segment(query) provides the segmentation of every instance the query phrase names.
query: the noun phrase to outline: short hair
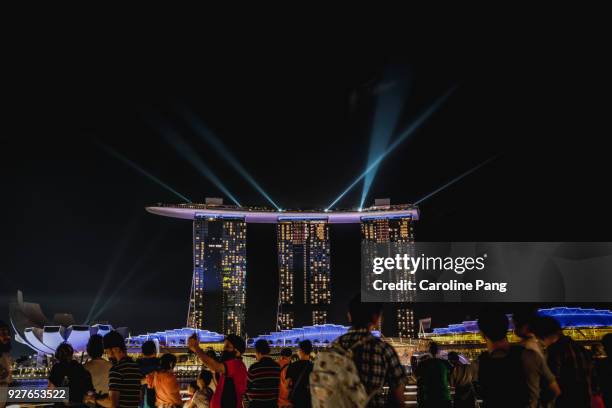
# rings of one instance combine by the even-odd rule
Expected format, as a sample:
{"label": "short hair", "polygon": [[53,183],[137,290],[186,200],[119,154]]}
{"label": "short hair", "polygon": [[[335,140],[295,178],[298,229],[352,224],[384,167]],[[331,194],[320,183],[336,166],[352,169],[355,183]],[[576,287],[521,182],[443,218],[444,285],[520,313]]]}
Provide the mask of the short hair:
{"label": "short hair", "polygon": [[147,356],[152,355],[157,353],[157,348],[155,342],[152,340],[147,340],[142,344],[141,349],[143,355]]}
{"label": "short hair", "polygon": [[205,353],[206,355],[212,358],[216,361],[218,361],[218,356],[214,349],[210,348],[205,351]]}
{"label": "short hair", "polygon": [[86,348],[87,354],[92,358],[99,358],[103,356],[104,350],[104,342],[102,336],[97,334],[93,334],[89,339]]}
{"label": "short hair", "polygon": [[360,294],[358,294],[353,297],[349,303],[349,311],[351,319],[351,324],[353,327],[366,328],[378,317],[382,314],[382,310],[383,304],[379,302],[361,302]]}
{"label": "short hair", "polygon": [[436,342],[432,341],[429,345],[429,350],[433,357],[434,357],[438,354],[439,348],[438,344]]}
{"label": "short hair", "polygon": [[270,354],[270,347],[267,341],[262,339],[260,339],[255,342],[255,351],[263,355],[267,355]]}
{"label": "short hair", "polygon": [[5,322],[1,320],[0,321],[0,329],[9,329],[9,325]]}
{"label": "short hair", "polygon": [[527,325],[532,331],[538,317],[537,313],[533,310],[524,310],[522,311],[518,311],[513,314],[512,319],[515,330],[516,329]]}
{"label": "short hair", "polygon": [[311,353],[313,348],[312,346],[312,342],[309,340],[303,340],[298,343],[298,346],[301,351],[306,354],[310,354]]}
{"label": "short hair", "polygon": [[198,379],[202,379],[204,382],[207,387],[211,382],[213,378],[213,375],[211,371],[207,370],[201,370],[201,371],[198,376]]}
{"label": "short hair", "polygon": [[229,341],[234,347],[234,348],[240,352],[240,354],[244,354],[246,349],[246,344],[244,340],[239,336],[235,334],[230,334],[226,336],[225,340]]}
{"label": "short hair", "polygon": [[167,370],[171,369],[176,365],[177,359],[175,355],[168,353],[161,355],[160,362],[160,368],[163,370]]}
{"label": "short hair", "polygon": [[452,351],[448,353],[448,361],[457,362],[460,360],[458,352]]}
{"label": "short hair", "polygon": [[552,317],[548,316],[542,316],[537,320],[535,324],[534,331],[537,337],[541,339],[547,338],[552,335],[559,334],[561,331],[561,325],[557,320]]}
{"label": "short hair", "polygon": [[197,391],[199,390],[199,385],[198,387],[197,381],[192,381],[189,383],[189,387],[193,387],[192,388]]}
{"label": "short hair", "polygon": [[607,333],[607,334],[603,336],[602,341],[603,346],[606,353],[608,357],[612,357],[612,333]]}
{"label": "short hair", "polygon": [[73,359],[74,350],[72,346],[68,343],[64,342],[59,345],[56,350],[54,355],[56,359],[60,362],[68,363],[69,362]]}
{"label": "short hair", "polygon": [[126,347],[124,338],[121,334],[114,330],[107,333],[103,338],[104,342],[104,348],[107,349],[117,347],[126,352]]}
{"label": "short hair", "polygon": [[479,329],[484,335],[486,337],[492,341],[498,341],[506,338],[509,325],[508,317],[504,313],[496,311],[487,311],[480,316],[478,320],[478,325]]}
{"label": "short hair", "polygon": [[293,353],[291,348],[285,347],[281,349],[280,354],[283,357],[291,357]]}

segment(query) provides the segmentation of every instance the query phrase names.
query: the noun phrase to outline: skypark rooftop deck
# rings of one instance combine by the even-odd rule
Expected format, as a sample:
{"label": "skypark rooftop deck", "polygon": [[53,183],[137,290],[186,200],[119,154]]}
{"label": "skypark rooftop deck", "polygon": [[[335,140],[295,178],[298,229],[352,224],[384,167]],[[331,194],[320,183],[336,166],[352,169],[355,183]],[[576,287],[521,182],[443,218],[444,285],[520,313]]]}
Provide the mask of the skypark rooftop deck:
{"label": "skypark rooftop deck", "polygon": [[286,221],[308,220],[317,221],[325,221],[331,224],[338,224],[359,223],[365,219],[381,218],[381,219],[410,217],[414,220],[418,220],[419,216],[418,208],[409,204],[401,205],[375,206],[358,210],[353,209],[321,210],[283,210],[279,211],[264,207],[241,207],[233,206],[190,203],[186,204],[160,204],[155,206],[145,207],[148,212],[162,216],[192,220],[199,217],[243,219],[246,223],[276,223]]}

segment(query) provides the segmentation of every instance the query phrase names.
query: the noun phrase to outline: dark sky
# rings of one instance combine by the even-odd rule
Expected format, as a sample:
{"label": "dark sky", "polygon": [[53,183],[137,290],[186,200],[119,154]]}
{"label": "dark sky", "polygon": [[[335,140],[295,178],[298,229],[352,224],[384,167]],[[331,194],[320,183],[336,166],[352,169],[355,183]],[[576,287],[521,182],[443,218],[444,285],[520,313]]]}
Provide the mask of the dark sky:
{"label": "dark sky", "polygon": [[[164,142],[154,123],[167,123],[183,136],[239,200],[245,205],[268,205],[264,198],[191,130],[175,109],[186,105],[212,129],[267,192],[284,208],[326,207],[365,167],[375,103],[372,93],[388,65],[401,66],[412,83],[397,130],[401,129],[448,89],[457,89],[429,120],[382,163],[368,198],[391,197],[394,203],[411,203],[467,170],[492,157],[497,159],[424,203],[415,236],[421,241],[609,241],[611,236],[609,180],[610,172],[609,148],[593,137],[600,133],[597,123],[604,109],[592,97],[598,85],[588,61],[569,63],[561,57],[515,53],[417,62],[408,55],[387,56],[316,54],[239,54],[228,57],[172,58],[107,54],[80,58],[50,52],[13,62],[6,98],[10,106],[1,141],[2,223],[0,269],[0,319],[7,319],[7,300],[20,288],[27,300],[40,302],[48,315],[62,311],[72,312],[78,321],[85,318],[98,292],[107,307],[100,318],[139,333],[184,325],[191,277],[191,223],[147,214],[143,207],[158,202],[177,202],[176,197],[100,149],[96,140],[113,148],[195,201],[222,193]],[[275,230],[273,225],[248,225],[248,333],[255,334],[273,329],[276,288]],[[358,289],[359,257],[359,226],[331,226],[334,320],[344,324],[345,302]],[[419,316],[433,315],[435,327],[473,315],[476,305],[452,308],[427,304],[416,307]],[[361,183],[338,204],[344,208],[358,205]],[[100,292],[105,275],[110,284]],[[127,274],[132,278],[116,289]]]}

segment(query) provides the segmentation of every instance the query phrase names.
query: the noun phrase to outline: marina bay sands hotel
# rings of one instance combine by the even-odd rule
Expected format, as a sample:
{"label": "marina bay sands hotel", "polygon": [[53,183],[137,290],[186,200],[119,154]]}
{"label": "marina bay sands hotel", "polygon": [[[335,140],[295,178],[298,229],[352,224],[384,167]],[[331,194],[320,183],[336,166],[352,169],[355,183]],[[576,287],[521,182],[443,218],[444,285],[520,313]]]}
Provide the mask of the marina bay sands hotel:
{"label": "marina bay sands hotel", "polygon": [[[278,211],[261,207],[242,207],[226,205],[219,198],[207,198],[204,204],[189,203],[172,205],[162,204],[145,208],[148,212],[162,216],[193,220],[193,276],[186,326],[226,333],[245,334],[247,260],[246,255],[246,236],[248,223],[276,223],[279,283],[277,322],[277,330],[327,323],[328,314],[332,299],[330,286],[331,282],[329,224],[360,223],[362,244],[410,245],[414,240],[414,223],[419,217],[418,209],[411,205],[391,205],[389,199],[377,199],[373,206],[359,210],[307,211]],[[413,311],[407,302],[397,308],[395,316],[397,331],[393,336],[410,337],[415,335]]]}

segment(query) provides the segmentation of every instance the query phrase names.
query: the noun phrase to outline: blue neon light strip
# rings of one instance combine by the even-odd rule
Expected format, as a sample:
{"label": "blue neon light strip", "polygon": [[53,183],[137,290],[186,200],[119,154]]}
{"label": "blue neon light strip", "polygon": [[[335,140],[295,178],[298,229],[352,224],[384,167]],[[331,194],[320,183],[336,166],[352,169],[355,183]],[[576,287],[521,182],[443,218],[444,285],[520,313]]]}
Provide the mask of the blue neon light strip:
{"label": "blue neon light strip", "polygon": [[307,216],[279,216],[278,219],[280,221],[297,221],[301,220],[310,221],[328,221],[328,217],[312,216],[311,217]]}
{"label": "blue neon light strip", "polygon": [[245,217],[243,216],[238,215],[218,214],[195,213],[194,217],[197,218],[214,218],[225,219],[236,220],[240,220],[244,221]]}
{"label": "blue neon light strip", "polygon": [[[552,317],[559,321],[560,325],[564,328],[597,327],[612,327],[612,310],[608,310],[561,307],[556,307],[547,309],[539,309],[537,313],[541,316],[547,316]],[[433,334],[473,333],[478,331],[477,321],[466,321],[459,324],[452,324],[447,327],[433,329]]]}
{"label": "blue neon light strip", "polygon": [[405,215],[390,215],[370,216],[362,216],[361,219],[363,221],[373,220],[384,219],[403,219],[408,218],[412,219],[413,218],[412,214],[407,214]]}

